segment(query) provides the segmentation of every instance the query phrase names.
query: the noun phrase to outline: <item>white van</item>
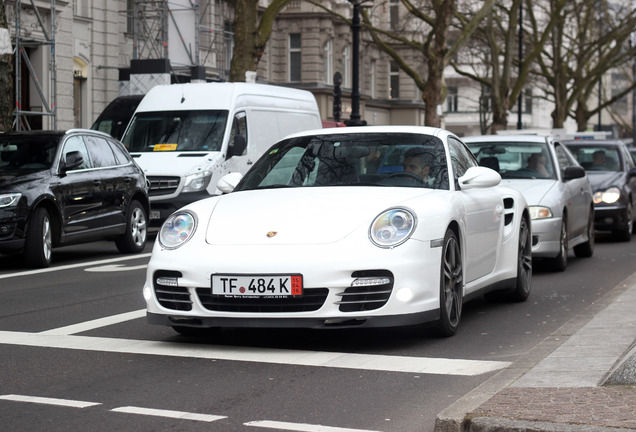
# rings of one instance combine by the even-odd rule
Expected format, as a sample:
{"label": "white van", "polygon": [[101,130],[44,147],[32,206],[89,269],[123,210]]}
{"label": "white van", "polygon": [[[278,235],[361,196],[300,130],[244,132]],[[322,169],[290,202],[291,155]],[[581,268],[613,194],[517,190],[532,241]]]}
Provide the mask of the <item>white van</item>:
{"label": "white van", "polygon": [[163,221],[173,212],[188,203],[220,193],[216,184],[222,176],[230,172],[245,173],[256,160],[272,145],[285,136],[294,132],[322,128],[319,110],[313,94],[305,90],[251,83],[189,83],[157,86],[151,89],[138,106],[121,140],[150,180],[151,222]]}

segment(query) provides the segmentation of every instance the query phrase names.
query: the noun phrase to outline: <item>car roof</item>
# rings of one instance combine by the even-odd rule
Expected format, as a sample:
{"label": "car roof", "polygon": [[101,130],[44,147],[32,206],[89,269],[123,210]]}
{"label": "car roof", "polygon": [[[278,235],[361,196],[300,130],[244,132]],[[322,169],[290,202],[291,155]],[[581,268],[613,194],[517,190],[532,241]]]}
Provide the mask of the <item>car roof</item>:
{"label": "car roof", "polygon": [[486,135],[466,137],[462,138],[465,143],[495,142],[499,142],[506,143],[510,142],[529,143],[545,143],[553,140],[553,138],[547,135],[527,134],[507,134],[505,135]]}
{"label": "car roof", "polygon": [[591,146],[614,146],[625,145],[624,141],[618,140],[568,140],[562,142],[567,145],[584,146],[588,145]]}
{"label": "car roof", "polygon": [[410,133],[436,136],[442,138],[449,136],[457,136],[449,131],[439,128],[424,126],[361,126],[359,127],[342,127],[317,129],[299,132],[287,136],[286,138],[291,138],[316,135],[339,134],[364,133],[364,134],[391,133]]}
{"label": "car roof", "polygon": [[104,132],[89,129],[77,128],[73,128],[66,130],[41,130],[19,131],[0,132],[0,137],[18,137],[22,136],[25,137],[61,137],[65,135],[77,134],[77,133],[97,135],[102,136],[106,138],[113,139],[113,137],[108,134]]}

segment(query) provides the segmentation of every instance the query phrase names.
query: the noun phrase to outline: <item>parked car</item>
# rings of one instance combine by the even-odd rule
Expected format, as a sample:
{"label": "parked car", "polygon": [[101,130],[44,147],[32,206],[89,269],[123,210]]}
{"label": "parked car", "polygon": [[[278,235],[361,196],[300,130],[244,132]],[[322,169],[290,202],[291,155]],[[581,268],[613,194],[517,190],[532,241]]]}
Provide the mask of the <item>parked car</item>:
{"label": "parked car", "polygon": [[611,231],[618,240],[625,241],[630,241],[634,227],[634,219],[636,215],[634,208],[636,197],[636,165],[626,145],[621,140],[605,140],[601,141],[581,140],[564,142],[585,169],[592,186],[595,211],[595,229],[601,231]]}
{"label": "parked car", "polygon": [[117,140],[121,139],[126,128],[136,109],[145,95],[128,95],[118,97],[111,101],[97,118],[90,129],[102,131],[109,134]]}
{"label": "parked car", "polygon": [[584,170],[569,151],[565,145],[549,136],[531,135],[495,135],[464,138],[466,142],[481,164],[493,168],[501,174],[504,184],[519,190],[523,193],[530,207],[532,222],[532,257],[545,259],[554,270],[563,271],[568,265],[568,252],[571,247],[577,257],[589,257],[593,255],[594,243],[594,206],[592,200],[592,188]]}
{"label": "parked car", "polygon": [[30,267],[47,267],[51,264],[52,247],[112,238],[122,253],[137,253],[144,249],[147,238],[147,222],[149,209],[148,186],[144,174],[136,164],[121,143],[104,133],[88,130],[73,129],[66,131],[46,131],[16,132],[0,134],[0,253],[23,252],[25,264]]}
{"label": "parked car", "polygon": [[[393,326],[434,322],[442,336],[454,335],[460,323],[463,301],[494,290],[507,290],[515,301],[526,301],[531,289],[532,267],[530,240],[530,214],[522,193],[499,185],[501,178],[495,171],[479,166],[467,147],[455,135],[437,128],[384,126],[325,129],[294,134],[273,145],[246,174],[230,173],[220,179],[218,186],[225,194],[193,203],[171,215],[161,227],[152,254],[143,291],[150,323],[171,326],[179,333],[189,334],[208,327],[294,327],[327,328]],[[397,147],[428,158],[427,176],[409,172],[379,173],[377,156]]]}

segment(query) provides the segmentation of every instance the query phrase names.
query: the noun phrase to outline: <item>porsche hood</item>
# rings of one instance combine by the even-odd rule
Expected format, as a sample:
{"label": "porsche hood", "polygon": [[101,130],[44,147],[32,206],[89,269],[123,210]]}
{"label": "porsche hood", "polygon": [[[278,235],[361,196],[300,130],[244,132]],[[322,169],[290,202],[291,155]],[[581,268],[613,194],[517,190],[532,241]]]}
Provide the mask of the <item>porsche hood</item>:
{"label": "porsche hood", "polygon": [[304,188],[261,190],[256,192],[246,191],[220,196],[209,219],[199,223],[207,224],[206,243],[218,245],[253,245],[326,244],[338,241],[360,227],[367,230],[375,217],[388,208],[398,206],[413,197],[432,193],[436,191],[417,188],[378,188],[356,187],[355,193],[351,193],[351,188],[343,187],[338,191],[331,188]]}

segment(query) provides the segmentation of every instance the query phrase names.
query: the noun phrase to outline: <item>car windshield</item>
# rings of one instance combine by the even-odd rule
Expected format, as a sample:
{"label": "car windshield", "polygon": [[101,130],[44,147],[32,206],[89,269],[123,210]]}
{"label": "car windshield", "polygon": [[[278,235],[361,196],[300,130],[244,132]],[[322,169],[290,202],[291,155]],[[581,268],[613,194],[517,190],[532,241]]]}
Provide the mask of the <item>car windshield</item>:
{"label": "car windshield", "polygon": [[480,142],[478,143],[468,143],[470,149],[476,157],[480,165],[489,167],[498,171],[503,179],[555,179],[555,173],[554,164],[546,143],[519,142]]}
{"label": "car windshield", "polygon": [[599,145],[581,146],[577,145],[568,147],[575,157],[581,166],[587,170],[592,171],[620,171],[621,169],[620,158],[618,148],[613,146],[597,146]]}
{"label": "car windshield", "polygon": [[130,152],[186,151],[220,151],[228,116],[228,110],[203,110],[201,111],[179,111],[143,112],[135,114],[128,129],[121,140]]}
{"label": "car windshield", "polygon": [[60,138],[54,135],[36,136],[14,136],[10,135],[4,136],[0,135],[0,171],[9,171],[34,172],[46,170],[52,167],[54,160],[58,143]]}
{"label": "car windshield", "polygon": [[449,189],[448,174],[444,145],[438,137],[419,134],[399,133],[344,133],[338,134],[307,136],[285,140],[271,148],[254,166],[236,187],[234,191],[269,188],[327,186],[389,186]]}

